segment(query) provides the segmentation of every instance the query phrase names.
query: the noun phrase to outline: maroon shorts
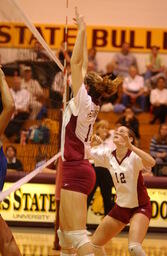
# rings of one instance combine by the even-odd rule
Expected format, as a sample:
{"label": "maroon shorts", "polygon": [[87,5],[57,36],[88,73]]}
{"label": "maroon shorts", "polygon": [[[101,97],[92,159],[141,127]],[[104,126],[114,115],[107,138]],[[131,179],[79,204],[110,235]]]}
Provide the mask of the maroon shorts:
{"label": "maroon shorts", "polygon": [[68,190],[79,192],[89,195],[92,190],[93,189],[95,184],[96,178],[95,172],[92,166],[89,162],[88,160],[82,160],[78,161],[73,161],[69,162],[67,161],[63,162],[62,167],[62,188]]}
{"label": "maroon shorts", "polygon": [[116,204],[114,206],[110,212],[108,214],[109,216],[114,218],[126,224],[128,224],[133,215],[137,213],[141,213],[145,215],[150,219],[151,219],[152,214],[152,210],[150,201],[148,201],[148,203],[144,205],[138,207],[132,208],[127,208],[121,207]]}

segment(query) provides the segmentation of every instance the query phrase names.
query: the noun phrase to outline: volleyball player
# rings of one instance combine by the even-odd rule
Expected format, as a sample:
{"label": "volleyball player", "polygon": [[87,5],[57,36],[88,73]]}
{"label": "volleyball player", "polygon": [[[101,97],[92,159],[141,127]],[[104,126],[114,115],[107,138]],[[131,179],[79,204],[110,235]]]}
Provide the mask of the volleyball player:
{"label": "volleyball player", "polygon": [[[0,67],[0,91],[2,100],[3,108],[3,109],[0,115],[0,137],[4,132],[4,131],[8,124],[14,111],[14,102],[12,97],[3,72]],[[21,254],[17,246],[14,238],[9,228],[6,223],[3,219],[1,215],[0,218],[0,253],[4,256],[21,256]],[[7,166],[7,161],[5,156],[3,152],[2,144],[0,141],[0,191],[2,191],[4,184],[6,174]]]}
{"label": "volleyball player", "polygon": [[73,255],[74,249],[77,251],[77,255],[94,255],[92,246],[87,236],[86,228],[87,210],[87,195],[90,193],[94,186],[95,180],[95,174],[93,168],[87,159],[85,148],[90,146],[90,138],[92,134],[93,126],[95,121],[101,104],[104,98],[110,96],[117,91],[117,88],[122,81],[118,77],[113,81],[109,80],[107,77],[103,78],[94,72],[86,74],[87,66],[86,28],[86,25],[82,16],[80,17],[76,9],[76,14],[75,21],[78,27],[78,32],[71,60],[72,82],[72,89],[74,97],[69,103],[64,114],[62,129],[62,149],[62,184],[60,204],[60,228],[58,231],[59,240],[61,248],[61,255]]}
{"label": "volleyball player", "polygon": [[116,191],[116,201],[115,205],[105,218],[102,221],[95,232],[92,238],[92,245],[93,243],[97,255],[105,255],[103,247],[107,242],[115,236],[130,222],[128,249],[131,256],[145,256],[145,253],[142,247],[142,243],[146,234],[151,216],[151,207],[150,200],[143,182],[142,171],[143,167],[153,167],[155,164],[155,160],[147,153],[146,153],[132,144],[134,139],[133,132],[124,126],[120,126],[116,131],[114,136],[113,141],[116,146],[116,150],[106,149],[100,152],[95,149],[91,149],[91,155],[97,164],[110,170]]}

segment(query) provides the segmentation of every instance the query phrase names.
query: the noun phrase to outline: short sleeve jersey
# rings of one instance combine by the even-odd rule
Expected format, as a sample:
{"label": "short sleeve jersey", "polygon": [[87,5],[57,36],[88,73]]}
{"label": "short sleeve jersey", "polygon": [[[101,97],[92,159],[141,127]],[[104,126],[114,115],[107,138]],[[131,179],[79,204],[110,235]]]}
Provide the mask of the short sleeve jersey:
{"label": "short sleeve jersey", "polygon": [[149,200],[149,199],[142,175],[142,171],[144,167],[142,161],[140,157],[132,151],[128,151],[126,156],[119,162],[116,156],[116,151],[112,151],[108,149],[103,150],[97,152],[95,148],[91,152],[91,154],[95,160],[95,165],[102,166],[109,169],[110,173],[111,173],[114,184],[116,191],[116,203],[121,207],[134,208],[146,204]]}
{"label": "short sleeve jersey", "polygon": [[70,100],[65,110],[63,121],[61,139],[61,149],[63,161],[73,161],[87,159],[86,148],[90,146],[90,139],[93,131],[93,127],[99,110],[99,106],[94,103],[91,98],[88,94],[84,84],[83,84],[75,97]]}

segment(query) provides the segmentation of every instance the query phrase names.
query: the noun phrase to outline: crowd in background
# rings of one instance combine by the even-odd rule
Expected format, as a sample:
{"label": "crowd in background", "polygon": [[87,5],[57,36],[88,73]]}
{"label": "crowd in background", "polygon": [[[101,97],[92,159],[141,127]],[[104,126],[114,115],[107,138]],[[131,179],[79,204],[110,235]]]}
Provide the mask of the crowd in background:
{"label": "crowd in background", "polygon": [[[121,124],[131,128],[136,136],[136,142],[139,147],[141,138],[138,119],[135,114],[146,112],[150,112],[153,118],[147,122],[153,125],[156,123],[160,125],[159,134],[154,136],[150,143],[150,153],[156,159],[157,165],[163,167],[167,165],[167,126],[166,122],[167,108],[167,67],[164,66],[157,46],[152,46],[146,60],[146,73],[140,74],[138,69],[139,63],[135,56],[131,53],[129,44],[125,41],[122,45],[120,52],[116,53],[109,63],[106,63],[106,68],[105,72],[100,71],[98,67],[98,62],[96,56],[96,48],[91,48],[88,52],[88,71],[94,71],[98,72],[102,75],[107,75],[112,79],[119,75],[123,77],[123,83],[116,95],[112,96],[101,108],[101,111],[106,112],[113,111],[119,114],[118,119],[115,125]],[[40,120],[47,117],[47,107],[57,109],[62,108],[63,95],[64,91],[64,73],[58,69],[56,71],[52,67],[46,52],[39,43],[35,41],[33,52],[33,62],[25,59],[25,63],[17,63],[17,68],[14,67],[11,82],[11,92],[15,102],[15,112],[5,132],[5,135],[9,142],[17,142],[25,145],[28,141],[41,142],[32,136],[38,136],[39,127],[32,127],[28,130],[24,129],[24,123],[28,120]],[[71,87],[71,75],[70,60],[72,52],[69,49],[66,53],[63,41],[56,54],[63,65],[65,58],[67,63],[67,88],[68,98],[72,96]],[[11,145],[6,152],[10,168],[21,170],[22,166],[17,157],[16,149]],[[160,173],[156,167],[153,171],[155,176],[156,174],[166,175],[166,169],[162,167]],[[42,62],[45,63],[46,71],[40,66]],[[45,87],[49,92],[49,96],[45,95]],[[46,129],[43,136],[47,134]],[[43,142],[47,144],[49,140]],[[41,134],[44,130],[40,130]]]}

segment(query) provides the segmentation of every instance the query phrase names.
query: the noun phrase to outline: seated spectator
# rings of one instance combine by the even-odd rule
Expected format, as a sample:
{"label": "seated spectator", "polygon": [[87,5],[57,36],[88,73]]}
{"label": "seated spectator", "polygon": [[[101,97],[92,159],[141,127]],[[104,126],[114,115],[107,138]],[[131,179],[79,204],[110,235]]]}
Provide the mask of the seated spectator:
{"label": "seated spectator", "polygon": [[19,135],[21,129],[25,121],[26,120],[27,120],[30,114],[30,94],[28,91],[28,90],[21,88],[21,79],[19,76],[15,76],[14,78],[13,76],[13,85],[11,89],[11,91],[15,104],[15,112],[10,123],[8,125],[5,131],[5,135],[9,138],[13,136],[14,135]]}
{"label": "seated spectator", "polygon": [[[87,203],[88,208],[98,186],[100,187],[100,188],[103,200],[104,208],[104,215],[107,215],[109,211],[112,207],[114,203],[112,192],[113,182],[110,174],[108,170],[108,169],[101,167],[97,167],[93,165],[96,175],[96,183],[91,194],[88,196]],[[97,123],[96,128],[96,135],[98,135],[99,136],[101,140],[101,144],[96,147],[96,150],[100,150],[106,147],[109,147],[113,149],[114,150],[115,149],[115,145],[113,142],[113,137],[110,133],[109,125],[108,121],[104,120],[101,120]],[[96,140],[91,142],[93,143],[93,146],[96,146],[97,143]]]}
{"label": "seated spectator", "polygon": [[42,102],[41,104],[40,100],[45,97],[44,96],[43,90],[37,80],[34,80],[32,77],[32,72],[31,67],[28,66],[24,67],[24,76],[22,82],[21,87],[29,91],[30,95],[30,103],[31,113],[29,119],[35,120],[40,111],[42,107]]}
{"label": "seated spectator", "polygon": [[154,124],[158,118],[160,121],[160,123],[164,123],[165,121],[166,116],[167,112],[167,90],[165,87],[165,81],[164,77],[159,77],[157,81],[157,87],[151,91],[150,96],[150,101],[153,115],[154,115],[153,119],[150,122],[150,124]]}
{"label": "seated spectator", "polygon": [[18,159],[17,158],[17,151],[15,147],[11,145],[9,145],[6,149],[7,166],[8,169],[13,169],[19,171],[23,171],[23,166],[20,160]]}
{"label": "seated spectator", "polygon": [[160,125],[160,126],[158,135],[154,136],[151,140],[150,147],[150,153],[155,160],[157,165],[167,165],[167,124],[165,123],[163,124]]}
{"label": "seated spectator", "polygon": [[134,113],[132,109],[130,108],[126,108],[124,112],[123,116],[122,116],[118,119],[116,123],[118,123],[131,129],[134,133],[138,143],[139,143],[140,136],[139,131],[139,122]]}
{"label": "seated spectator", "polygon": [[88,51],[88,64],[90,62],[94,68],[92,71],[96,71],[97,73],[98,69],[98,64],[96,58],[96,50],[93,46],[93,48],[90,48]]}
{"label": "seated spectator", "polygon": [[[51,89],[50,93],[51,103],[54,108],[61,108],[62,106],[63,97],[64,89],[64,72],[60,71],[57,73],[56,73]],[[69,62],[67,65],[67,73],[68,91],[67,93],[69,98],[70,95],[71,89],[71,68]]]}
{"label": "seated spectator", "polygon": [[[116,93],[108,98],[105,103],[101,106],[101,111],[103,112],[107,112],[114,111],[116,113],[121,113],[125,110],[125,106],[122,103],[122,84],[121,84],[118,89]],[[109,76],[109,79],[113,80],[117,77],[113,74],[113,64],[111,62],[107,64],[106,69],[106,73],[102,75],[105,76]]]}
{"label": "seated spectator", "polygon": [[128,106],[131,104],[133,105],[136,103],[138,103],[142,111],[146,110],[145,109],[145,101],[146,101],[144,93],[144,81],[143,77],[137,74],[137,69],[135,66],[131,66],[129,69],[129,75],[124,79],[123,86],[123,92],[122,101],[123,105],[127,107]]}
{"label": "seated spectator", "polygon": [[114,67],[112,62],[109,62],[106,66],[106,74],[105,72],[104,76],[107,75],[112,79],[112,80],[116,78],[116,76],[114,74]]}
{"label": "seated spectator", "polygon": [[40,61],[50,61],[50,59],[46,51],[43,47],[38,41],[39,40],[35,40],[34,44],[33,53],[33,60]]}
{"label": "seated spectator", "polygon": [[151,51],[151,52],[148,57],[147,59],[146,66],[147,70],[145,74],[145,80],[149,79],[154,76],[155,76],[160,73],[164,71],[164,67],[162,63],[162,60],[158,52],[159,50],[157,46],[152,46]]}
{"label": "seated spectator", "polygon": [[64,64],[64,59],[66,59],[66,62],[69,63],[70,63],[70,58],[71,60],[72,51],[70,50],[68,48],[66,53],[65,48],[65,44],[66,43],[62,42],[59,49],[58,49],[56,53],[56,57],[59,59],[63,66]]}
{"label": "seated spectator", "polygon": [[137,61],[135,57],[131,52],[130,54],[130,47],[129,43],[124,42],[122,45],[122,47],[121,52],[120,52],[116,54],[115,55],[113,60],[114,70],[115,75],[121,75],[125,77],[128,76],[128,73],[130,66],[134,65],[137,69]]}

